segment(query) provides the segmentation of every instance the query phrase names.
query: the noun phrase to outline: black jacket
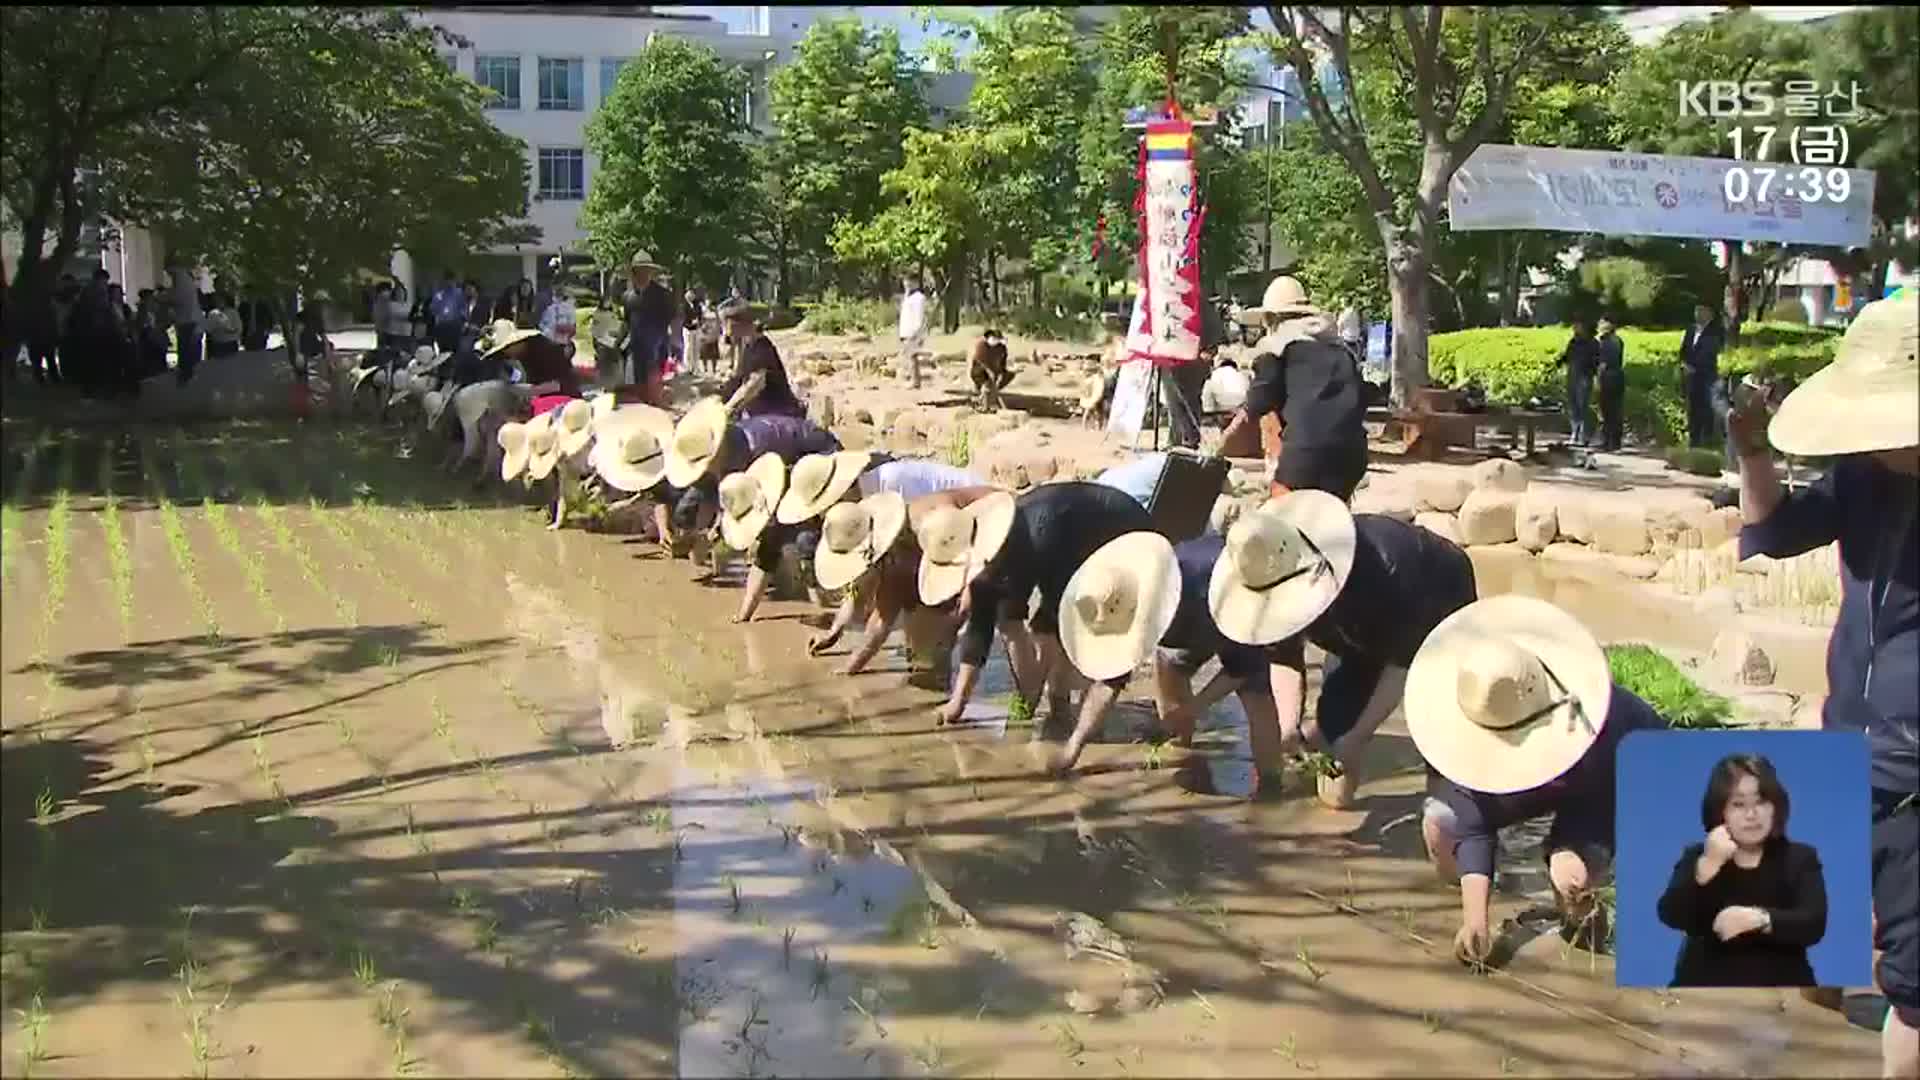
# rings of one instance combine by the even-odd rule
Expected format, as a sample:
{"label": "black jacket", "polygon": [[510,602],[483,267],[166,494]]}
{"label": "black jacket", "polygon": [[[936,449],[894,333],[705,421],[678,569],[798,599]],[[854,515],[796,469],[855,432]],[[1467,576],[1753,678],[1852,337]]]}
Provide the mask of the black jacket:
{"label": "black jacket", "polygon": [[1284,446],[1305,450],[1366,450],[1365,405],[1360,376],[1352,354],[1339,343],[1301,337],[1286,344],[1279,355],[1264,351],[1253,356],[1253,373],[1244,407],[1248,417],[1255,420],[1268,413],[1278,413],[1282,422]]}
{"label": "black jacket", "polygon": [[[1661,922],[1687,935],[1676,962],[1673,986],[1759,987],[1816,985],[1807,950],[1824,938],[1827,922],[1827,896],[1818,852],[1808,845],[1781,839],[1768,844],[1759,866],[1747,870],[1729,861],[1704,887],[1696,882],[1695,865],[1704,850],[1704,844],[1689,845],[1676,864],[1669,885],[1657,904]],[[1725,908],[1745,905],[1768,911],[1772,921],[1771,931],[1754,931],[1723,942],[1713,931],[1714,920]]]}

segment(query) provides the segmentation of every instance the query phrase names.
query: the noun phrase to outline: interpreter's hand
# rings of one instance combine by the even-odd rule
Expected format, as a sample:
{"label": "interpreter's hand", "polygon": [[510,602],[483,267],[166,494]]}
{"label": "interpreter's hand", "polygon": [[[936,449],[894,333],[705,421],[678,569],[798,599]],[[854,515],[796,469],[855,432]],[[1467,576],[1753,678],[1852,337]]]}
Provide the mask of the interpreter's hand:
{"label": "interpreter's hand", "polygon": [[834,631],[830,633],[822,633],[809,636],[807,644],[808,655],[817,657],[838,643],[842,635],[840,631]]}
{"label": "interpreter's hand", "polygon": [[1713,932],[1724,942],[1761,929],[1767,924],[1767,916],[1761,909],[1748,906],[1731,906],[1722,910],[1714,919]]}
{"label": "interpreter's hand", "polygon": [[1482,922],[1481,924],[1463,924],[1454,937],[1454,954],[1457,960],[1464,964],[1484,964],[1492,950],[1492,938],[1489,928]]}
{"label": "interpreter's hand", "polygon": [[1768,447],[1765,437],[1768,425],[1768,414],[1764,395],[1760,393],[1743,393],[1736,391],[1734,404],[1727,413],[1728,430],[1736,451],[1742,458],[1765,453]]}
{"label": "interpreter's hand", "polygon": [[1704,851],[1705,856],[1712,862],[1722,865],[1731,860],[1738,848],[1733,840],[1727,827],[1723,824],[1716,827],[1707,834]]}

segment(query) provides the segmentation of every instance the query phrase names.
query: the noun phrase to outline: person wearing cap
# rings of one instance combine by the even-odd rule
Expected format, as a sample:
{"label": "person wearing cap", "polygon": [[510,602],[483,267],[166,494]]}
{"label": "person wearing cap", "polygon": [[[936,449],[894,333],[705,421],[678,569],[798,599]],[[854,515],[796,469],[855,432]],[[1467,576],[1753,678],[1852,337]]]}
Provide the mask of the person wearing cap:
{"label": "person wearing cap", "polygon": [[[1737,444],[1742,519],[1738,553],[1743,560],[1758,554],[1786,558],[1838,543],[1841,601],[1828,649],[1823,727],[1865,733],[1871,749],[1872,833],[1878,982],[1891,1007],[1883,1032],[1883,1064],[1886,1076],[1920,1077],[1920,805],[1920,615],[1920,352],[1920,292],[1910,288],[1864,307],[1848,328],[1831,363],[1786,395],[1769,423],[1761,395],[1745,392],[1729,416],[1729,431]],[[1783,491],[1767,443],[1787,454],[1834,459],[1823,477],[1799,491]]]}
{"label": "person wearing cap", "polygon": [[674,422],[672,415],[664,410],[640,404],[608,408],[599,403],[614,401],[610,392],[595,397],[594,437],[588,464],[603,485],[628,497],[617,505],[641,499],[651,503],[651,517],[659,543],[670,549],[676,544],[670,511],[681,494],[666,482],[667,445],[672,441]]}
{"label": "person wearing cap", "polygon": [[1640,698],[1612,683],[1605,654],[1593,636],[1573,617],[1543,600],[1504,594],[1472,603],[1440,622],[1421,646],[1406,676],[1404,705],[1408,733],[1428,767],[1428,792],[1423,811],[1423,834],[1430,859],[1443,880],[1459,882],[1463,920],[1454,940],[1456,957],[1467,963],[1485,962],[1492,949],[1490,907],[1500,829],[1545,816],[1553,817],[1542,851],[1569,941],[1586,926],[1591,940],[1604,940],[1604,929],[1592,925],[1594,892],[1610,866],[1614,842],[1617,748],[1633,731],[1666,729],[1668,723]]}
{"label": "person wearing cap", "polygon": [[[1197,719],[1229,694],[1237,694],[1246,715],[1256,768],[1256,793],[1280,772],[1285,758],[1264,649],[1227,640],[1213,620],[1208,600],[1212,575],[1226,543],[1219,535],[1202,536],[1174,546],[1157,533],[1135,532],[1109,542],[1086,561],[1070,580],[1061,606],[1060,639],[1069,661],[1091,684],[1083,697],[1075,729],[1050,763],[1055,773],[1068,774],[1134,671],[1150,655],[1154,660],[1156,705],[1161,729],[1184,747],[1190,747]],[[1191,686],[1201,666],[1217,656],[1221,671],[1196,695]]]}
{"label": "person wearing cap", "polygon": [[1275,496],[1290,490],[1321,490],[1348,501],[1364,476],[1367,464],[1364,392],[1354,357],[1337,340],[1333,319],[1311,304],[1306,290],[1294,277],[1280,276],[1268,286],[1261,306],[1242,312],[1242,320],[1252,320],[1267,331],[1253,348],[1253,371],[1243,407],[1223,432],[1222,445],[1231,445],[1242,428],[1270,415],[1278,418],[1281,442],[1272,480]]}
{"label": "person wearing cap", "polygon": [[[1408,667],[1430,629],[1477,597],[1473,563],[1459,546],[1427,530],[1383,515],[1353,514],[1340,499],[1324,492],[1303,489],[1283,496],[1238,519],[1228,531],[1209,586],[1209,605],[1216,625],[1229,640],[1266,649],[1271,665],[1272,691],[1283,741],[1308,738],[1332,754],[1340,775],[1324,780],[1321,798],[1338,809],[1350,805],[1357,789],[1359,764],[1371,736],[1398,703]],[[1302,724],[1306,642],[1313,643],[1327,654],[1312,726]]]}
{"label": "person wearing cap", "polygon": [[1605,452],[1619,452],[1623,446],[1626,379],[1624,365],[1624,343],[1618,335],[1616,324],[1609,318],[1601,318],[1598,323],[1599,366],[1598,371],[1598,401],[1601,418],[1601,449]]}
{"label": "person wearing cap", "polygon": [[[993,644],[996,629],[1005,637],[1016,690],[1029,702],[1046,696],[1050,711],[1049,732],[1070,723],[1070,672],[1065,670],[1058,637],[1060,604],[1072,574],[1100,547],[1118,536],[1152,528],[1145,507],[1122,491],[1089,482],[1064,482],[1039,485],[1017,499],[1002,493],[981,498],[964,509],[942,509],[929,514],[918,529],[923,558],[919,570],[919,592],[923,603],[939,606],[960,597],[959,613],[966,621],[960,647],[960,664],[949,699],[937,716],[941,724],[957,723],[969,702]],[[1028,617],[1029,602],[1038,588],[1040,604]]]}
{"label": "person wearing cap", "polygon": [[914,526],[938,509],[960,510],[999,489],[978,486],[937,492],[909,501],[891,490],[833,506],[823,517],[821,541],[815,555],[816,582],[824,589],[846,589],[847,597],[829,628],[808,640],[809,655],[819,656],[832,647],[863,612],[866,619],[862,643],[834,673],[841,675],[858,675],[874,659],[905,615],[908,643],[916,655],[929,658],[928,676],[943,689],[951,677],[951,648],[957,621],[949,610],[920,603],[916,584],[921,555]]}
{"label": "person wearing cap", "polygon": [[735,369],[721,389],[722,396],[732,396],[757,375],[763,376],[760,390],[743,401],[740,410],[742,416],[767,414],[806,415],[806,409],[794,393],[777,348],[769,337],[763,333],[754,318],[751,305],[744,300],[734,299],[722,304],[718,314],[738,349],[738,359]]}
{"label": "person wearing cap", "polygon": [[998,329],[988,328],[973,345],[969,361],[970,375],[979,408],[983,410],[997,410],[1001,403],[1001,393],[1014,377],[1010,369],[1008,347]]}
{"label": "person wearing cap", "polygon": [[626,375],[629,385],[639,386],[641,401],[659,407],[666,406],[664,388],[665,368],[675,315],[675,304],[671,292],[656,279],[664,269],[644,249],[636,252],[630,261],[630,284],[623,301],[626,331],[623,346],[628,368]]}

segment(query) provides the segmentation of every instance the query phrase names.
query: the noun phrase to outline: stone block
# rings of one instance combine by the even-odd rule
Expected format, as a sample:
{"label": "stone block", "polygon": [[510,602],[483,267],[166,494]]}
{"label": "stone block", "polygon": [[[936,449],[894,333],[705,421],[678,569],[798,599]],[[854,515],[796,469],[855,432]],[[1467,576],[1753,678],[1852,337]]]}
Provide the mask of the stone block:
{"label": "stone block", "polygon": [[1426,468],[1418,474],[1415,481],[1415,508],[1419,511],[1457,512],[1473,489],[1473,477],[1467,473],[1453,468]]}
{"label": "stone block", "polygon": [[1797,700],[1791,717],[1791,727],[1807,730],[1820,730],[1823,726],[1823,718],[1825,695],[1814,694],[1801,697]]}
{"label": "stone block", "polygon": [[1733,726],[1752,728],[1793,728],[1796,705],[1794,696],[1786,691],[1770,689],[1750,689],[1736,692],[1729,696],[1733,707],[1730,722]]}
{"label": "stone block", "polygon": [[1516,520],[1518,497],[1514,491],[1497,488],[1477,488],[1467,497],[1458,514],[1457,526],[1460,542],[1467,545],[1488,545],[1508,543],[1516,539]]}
{"label": "stone block", "polygon": [[1415,514],[1413,524],[1458,545],[1461,541],[1455,515],[1433,511],[1426,511]]}
{"label": "stone block", "polygon": [[1646,554],[1650,549],[1645,513],[1642,507],[1624,503],[1596,509],[1592,517],[1593,545],[1602,551],[1611,554],[1634,556]]}
{"label": "stone block", "polygon": [[1494,458],[1476,464],[1471,471],[1471,485],[1474,490],[1494,490],[1518,494],[1526,490],[1529,480],[1525,467],[1513,461],[1502,458]]}
{"label": "stone block", "polygon": [[1710,501],[1699,499],[1680,505],[1662,505],[1646,508],[1645,513],[1649,547],[1657,552],[1700,548],[1704,546],[1701,525],[1713,511]]}
{"label": "stone block", "polygon": [[1557,507],[1554,501],[1535,492],[1522,497],[1517,506],[1515,524],[1516,538],[1520,544],[1535,553],[1541,552],[1558,537]]}
{"label": "stone block", "polygon": [[1767,687],[1773,684],[1777,667],[1766,651],[1746,632],[1736,629],[1728,629],[1718,633],[1712,645],[1711,660],[1716,676],[1736,685],[1752,687]]}
{"label": "stone block", "polygon": [[1594,505],[1591,500],[1580,496],[1568,496],[1559,500],[1556,507],[1557,524],[1560,535],[1568,540],[1582,544],[1594,543],[1593,520]]}
{"label": "stone block", "polygon": [[1700,519],[1698,526],[1701,537],[1701,548],[1709,550],[1717,549],[1731,539],[1737,538],[1742,523],[1740,510],[1736,507],[1725,507],[1711,510]]}

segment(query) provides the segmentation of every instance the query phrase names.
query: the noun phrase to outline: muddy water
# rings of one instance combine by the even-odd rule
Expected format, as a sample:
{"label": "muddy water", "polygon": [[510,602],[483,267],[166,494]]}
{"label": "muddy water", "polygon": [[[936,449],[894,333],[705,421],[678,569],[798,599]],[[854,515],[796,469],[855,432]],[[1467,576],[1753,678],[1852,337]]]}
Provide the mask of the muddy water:
{"label": "muddy water", "polygon": [[[177,566],[155,509],[125,510],[137,570],[130,631],[110,618],[60,620],[45,672],[26,672],[13,643],[34,629],[47,588],[44,570],[9,577],[6,610],[6,1073],[22,1072],[34,992],[41,996],[37,1074],[315,1073],[728,1075],[977,1074],[1665,1074],[1749,1066],[1751,1014],[1612,988],[1604,961],[1534,945],[1503,979],[1474,979],[1446,958],[1457,904],[1416,859],[1417,759],[1392,730],[1378,742],[1357,812],[1323,812],[1298,795],[1262,805],[1190,794],[1179,782],[1180,753],[1140,746],[1141,705],[1121,707],[1072,783],[1041,779],[1030,728],[1008,723],[999,657],[967,726],[934,729],[935,693],[907,686],[899,650],[856,680],[804,655],[804,607],[775,601],[752,626],[726,625],[738,595],[619,537],[544,533],[532,512],[445,505],[419,467],[317,429],[270,454],[217,445],[176,476],[179,527],[195,549],[191,575]],[[1780,995],[1758,995],[1775,1040],[1760,1070],[1831,1075],[1871,1069],[1873,1042]],[[1207,719],[1202,741],[1224,789],[1244,789],[1244,722],[1230,702]],[[189,489],[235,487],[224,540]],[[73,603],[112,610],[97,568],[67,587]],[[31,803],[44,788],[57,804],[48,824],[30,825]],[[46,511],[26,509],[21,535],[44,537]]]}

